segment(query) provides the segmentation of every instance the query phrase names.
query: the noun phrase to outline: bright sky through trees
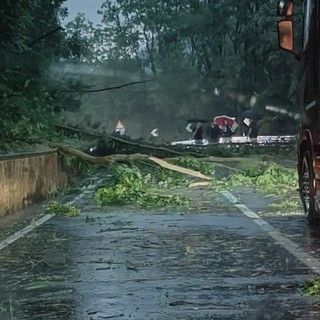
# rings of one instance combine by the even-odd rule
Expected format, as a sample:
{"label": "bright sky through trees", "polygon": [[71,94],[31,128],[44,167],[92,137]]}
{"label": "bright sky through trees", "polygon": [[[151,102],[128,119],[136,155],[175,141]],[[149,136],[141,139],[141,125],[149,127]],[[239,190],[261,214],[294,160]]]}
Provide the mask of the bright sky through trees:
{"label": "bright sky through trees", "polygon": [[67,0],[64,5],[64,6],[68,7],[69,16],[68,17],[65,21],[66,23],[74,19],[77,14],[80,13],[84,13],[87,19],[91,21],[95,24],[96,24],[100,23],[101,17],[96,12],[100,9],[102,2],[103,4],[103,0]]}

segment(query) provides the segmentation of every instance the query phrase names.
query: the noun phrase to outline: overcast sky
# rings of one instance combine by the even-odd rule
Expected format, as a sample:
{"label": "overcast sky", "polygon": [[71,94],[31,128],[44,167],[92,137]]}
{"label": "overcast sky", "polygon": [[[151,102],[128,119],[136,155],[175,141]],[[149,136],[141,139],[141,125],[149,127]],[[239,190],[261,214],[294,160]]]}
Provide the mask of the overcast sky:
{"label": "overcast sky", "polygon": [[65,22],[69,22],[69,21],[74,19],[78,12],[79,13],[84,13],[87,19],[95,23],[100,23],[101,21],[101,15],[98,15],[97,12],[100,9],[101,5],[104,1],[105,0],[68,0],[62,5],[68,7],[69,15]]}

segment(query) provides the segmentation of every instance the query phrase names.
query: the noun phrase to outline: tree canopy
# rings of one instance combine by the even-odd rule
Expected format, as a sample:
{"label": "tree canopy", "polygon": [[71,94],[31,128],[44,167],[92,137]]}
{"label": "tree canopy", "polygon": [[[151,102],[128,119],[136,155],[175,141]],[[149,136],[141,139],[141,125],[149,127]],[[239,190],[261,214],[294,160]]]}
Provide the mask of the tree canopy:
{"label": "tree canopy", "polygon": [[[103,96],[103,100],[109,101],[110,108],[105,111],[109,118],[115,118],[125,112],[146,114],[163,122],[174,121],[200,115],[212,117],[221,114],[238,116],[252,105],[252,96],[256,102],[253,107],[262,113],[266,104],[278,105],[293,111],[298,110],[297,96],[298,70],[296,61],[278,49],[275,9],[276,4],[270,0],[265,1],[197,0],[105,0],[99,10],[102,23],[96,26],[80,14],[63,29],[60,20],[68,13],[63,8],[64,0],[16,0],[14,6],[10,0],[2,0],[0,6],[0,92],[0,137],[9,139],[29,136],[47,130],[62,110],[73,106],[73,110],[79,108],[83,86],[93,87],[97,84],[105,86],[122,84],[132,80],[154,79],[147,85],[124,89],[123,94],[116,93]],[[74,63],[76,68],[80,63],[90,66],[98,67],[100,71],[100,82],[90,79],[71,77],[58,82],[48,71],[52,66],[66,60]],[[90,110],[99,119],[98,109],[93,105]],[[111,74],[111,69],[119,72]],[[268,115],[274,119],[278,116]]]}

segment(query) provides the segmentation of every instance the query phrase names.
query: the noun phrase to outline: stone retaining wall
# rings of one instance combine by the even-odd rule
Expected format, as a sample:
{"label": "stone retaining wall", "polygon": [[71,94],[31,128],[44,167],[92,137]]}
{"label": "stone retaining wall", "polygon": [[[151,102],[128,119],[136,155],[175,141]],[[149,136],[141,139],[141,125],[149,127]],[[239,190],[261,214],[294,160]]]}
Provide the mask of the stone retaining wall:
{"label": "stone retaining wall", "polygon": [[66,174],[62,170],[60,164],[58,151],[55,150],[46,152],[29,154],[23,154],[1,157],[0,160],[0,217],[10,214],[25,208],[38,200],[43,199],[47,196],[49,192],[66,184],[67,180]]}

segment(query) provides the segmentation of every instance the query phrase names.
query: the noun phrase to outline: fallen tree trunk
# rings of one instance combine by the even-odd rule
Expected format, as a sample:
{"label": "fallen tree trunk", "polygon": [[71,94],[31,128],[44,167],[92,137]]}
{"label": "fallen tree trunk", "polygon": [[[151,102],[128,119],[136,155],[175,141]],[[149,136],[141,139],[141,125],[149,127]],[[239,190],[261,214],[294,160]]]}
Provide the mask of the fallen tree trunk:
{"label": "fallen tree trunk", "polygon": [[124,146],[130,147],[137,147],[140,149],[145,149],[151,152],[162,152],[168,155],[184,156],[188,155],[197,157],[204,156],[206,155],[196,152],[184,151],[180,151],[176,150],[169,145],[168,147],[154,145],[143,143],[138,142],[134,140],[125,139],[115,136],[111,134],[104,133],[75,128],[63,125],[56,125],[57,128],[68,131],[83,135],[91,136],[96,138],[112,140]]}
{"label": "fallen tree trunk", "polygon": [[184,174],[192,176],[198,178],[206,180],[212,180],[212,178],[197,171],[168,163],[167,161],[154,157],[143,154],[135,153],[137,154],[115,154],[102,157],[95,157],[87,154],[79,150],[69,146],[63,144],[57,143],[49,143],[50,147],[56,148],[62,153],[74,156],[85,161],[95,164],[111,164],[117,162],[125,162],[147,160],[151,161],[164,168]]}

